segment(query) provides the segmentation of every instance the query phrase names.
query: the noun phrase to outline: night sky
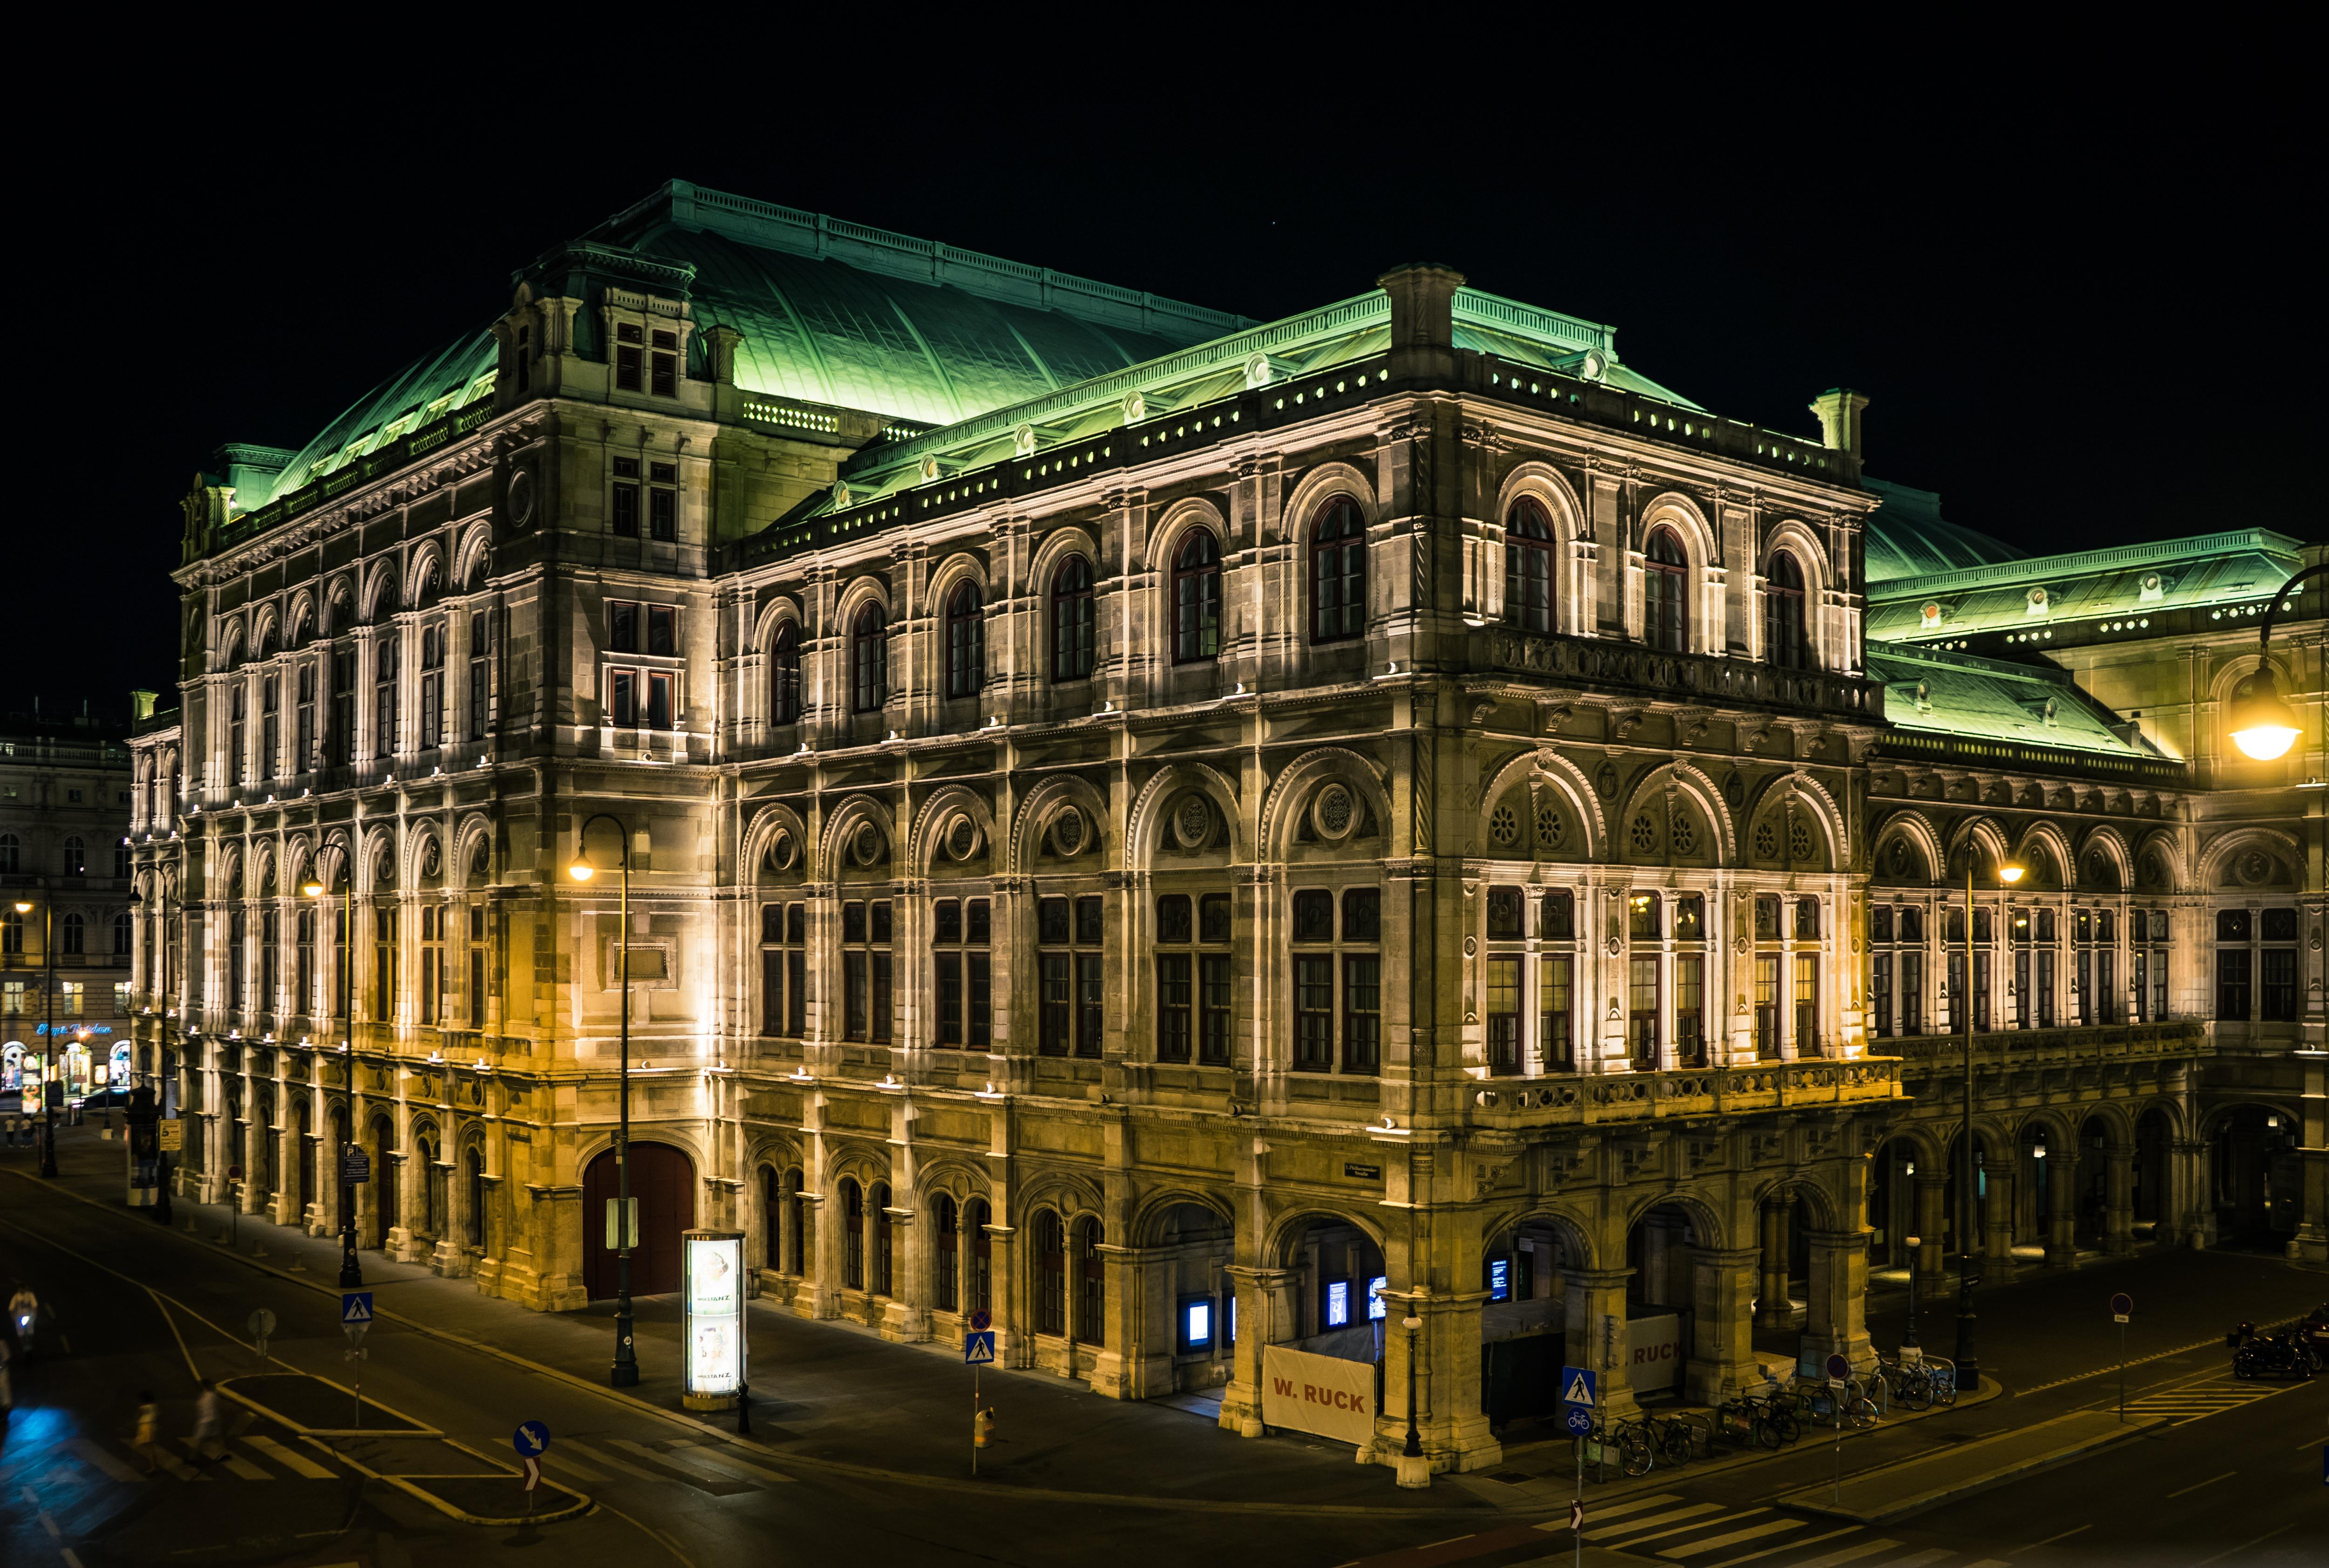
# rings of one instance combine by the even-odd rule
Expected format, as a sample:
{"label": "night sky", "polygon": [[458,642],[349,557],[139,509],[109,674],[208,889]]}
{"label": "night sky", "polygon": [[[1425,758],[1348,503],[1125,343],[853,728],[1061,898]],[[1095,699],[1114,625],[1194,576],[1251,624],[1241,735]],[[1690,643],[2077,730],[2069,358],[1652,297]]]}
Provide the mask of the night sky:
{"label": "night sky", "polygon": [[[511,270],[674,176],[1266,319],[1357,293],[1399,261],[1444,260],[1485,289],[1615,325],[1621,358],[1717,413],[1815,435],[1808,399],[1837,383],[1866,392],[1870,472],[1942,492],[1949,516],[2041,553],[2261,524],[2305,538],[2324,533],[2319,492],[2300,486],[2322,427],[2321,276],[2318,95],[2296,74],[2318,43],[2256,33],[2230,51],[2182,33],[2155,56],[2104,58],[2087,38],[1820,40],[1876,13],[1798,7],[1749,29],[1777,58],[1673,20],[1639,37],[1495,39],[1479,18],[1403,38],[1388,32],[1339,61],[1278,40],[1249,30],[1124,80],[1141,54],[1091,64],[860,38],[837,54],[695,35],[666,81],[600,57],[498,67],[479,38],[475,59],[382,61],[379,88],[255,55],[129,99],[131,135],[46,132],[14,194],[49,216],[16,251],[18,308],[35,311],[34,343],[15,360],[36,462],[64,478],[12,531],[21,551],[1,708],[125,713],[130,686],[170,685],[180,497],[212,448],[228,439],[297,447],[377,380],[505,307]],[[237,75],[270,85],[238,102]]]}

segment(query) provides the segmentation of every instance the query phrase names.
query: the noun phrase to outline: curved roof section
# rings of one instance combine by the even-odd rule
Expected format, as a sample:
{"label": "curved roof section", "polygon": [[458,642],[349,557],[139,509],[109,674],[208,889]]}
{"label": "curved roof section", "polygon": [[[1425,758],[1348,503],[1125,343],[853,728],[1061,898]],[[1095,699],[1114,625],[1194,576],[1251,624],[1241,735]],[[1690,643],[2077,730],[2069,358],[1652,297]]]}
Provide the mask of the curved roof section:
{"label": "curved roof section", "polygon": [[277,477],[267,495],[237,495],[238,511],[255,510],[275,495],[288,494],[312,479],[391,442],[448,412],[491,392],[496,364],[497,347],[489,331],[482,327],[412,363],[364,394],[306,444]]}
{"label": "curved roof section", "polygon": [[1938,494],[1862,476],[1863,487],[1883,497],[1883,505],[1864,523],[1865,581],[1872,584],[2025,559],[2028,553],[1981,533],[1949,523],[1942,517]]}

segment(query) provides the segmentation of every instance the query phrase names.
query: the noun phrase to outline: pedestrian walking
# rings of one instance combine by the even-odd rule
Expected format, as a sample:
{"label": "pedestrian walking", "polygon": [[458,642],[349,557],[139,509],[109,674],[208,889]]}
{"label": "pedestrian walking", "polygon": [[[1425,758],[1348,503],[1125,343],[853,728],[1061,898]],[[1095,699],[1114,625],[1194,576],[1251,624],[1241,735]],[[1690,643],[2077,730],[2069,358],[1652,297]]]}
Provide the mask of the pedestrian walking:
{"label": "pedestrian walking", "polygon": [[154,1393],[149,1390],[139,1392],[138,1398],[140,1402],[132,1447],[137,1454],[146,1473],[150,1475],[157,1471],[156,1446],[158,1440],[158,1411]]}
{"label": "pedestrian walking", "polygon": [[221,1405],[217,1391],[208,1379],[200,1381],[196,1409],[196,1421],[191,1442],[197,1463],[209,1463],[221,1456],[212,1452],[212,1445],[220,1442],[221,1424]]}

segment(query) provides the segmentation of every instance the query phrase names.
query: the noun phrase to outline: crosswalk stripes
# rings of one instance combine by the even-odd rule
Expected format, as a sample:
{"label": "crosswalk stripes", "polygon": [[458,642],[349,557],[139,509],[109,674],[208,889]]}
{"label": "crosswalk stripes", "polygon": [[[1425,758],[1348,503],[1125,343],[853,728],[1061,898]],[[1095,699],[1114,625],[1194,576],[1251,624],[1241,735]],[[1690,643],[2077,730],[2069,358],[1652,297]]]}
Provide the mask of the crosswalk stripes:
{"label": "crosswalk stripes", "polygon": [[304,1478],[312,1479],[334,1479],[335,1473],[270,1438],[258,1433],[241,1440],[264,1456]]}
{"label": "crosswalk stripes", "polygon": [[2157,1415],[2168,1418],[2173,1425],[2180,1425],[2270,1397],[2294,1384],[2263,1384],[2243,1380],[2221,1378],[2144,1395],[2126,1404],[2129,1415]]}
{"label": "crosswalk stripes", "polygon": [[208,1458],[199,1452],[189,1437],[153,1444],[151,1473],[144,1459],[127,1440],[100,1440],[86,1436],[69,1437],[57,1445],[63,1454],[119,1484],[143,1484],[166,1477],[178,1481],[205,1483],[216,1480],[266,1482],[286,1479],[328,1480],[338,1478],[338,1472],[269,1435],[254,1433],[219,1444]]}
{"label": "crosswalk stripes", "polygon": [[[2012,1568],[2010,1563],[1990,1557],[1975,1563],[1948,1549],[1919,1548],[1897,1538],[1878,1535],[1865,1526],[1793,1516],[1768,1506],[1728,1508],[1712,1503],[1689,1504],[1674,1494],[1662,1494],[1597,1509],[1589,1502],[1585,1539],[1627,1557],[1683,1568]],[[1547,1521],[1540,1529],[1565,1530],[1563,1522]]]}

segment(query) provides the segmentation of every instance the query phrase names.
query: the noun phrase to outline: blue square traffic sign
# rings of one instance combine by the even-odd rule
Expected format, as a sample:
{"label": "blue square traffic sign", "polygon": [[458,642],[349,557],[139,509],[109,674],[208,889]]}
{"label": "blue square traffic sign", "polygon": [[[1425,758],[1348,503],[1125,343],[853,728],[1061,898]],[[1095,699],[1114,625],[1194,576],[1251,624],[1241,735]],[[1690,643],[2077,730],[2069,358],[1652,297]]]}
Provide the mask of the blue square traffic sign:
{"label": "blue square traffic sign", "polygon": [[1597,1375],[1593,1371],[1564,1365],[1561,1374],[1561,1400],[1565,1404],[1589,1411],[1597,1405]]}
{"label": "blue square traffic sign", "polygon": [[342,1292],[342,1311],[341,1319],[344,1325],[370,1324],[373,1319],[373,1297],[371,1291]]}
{"label": "blue square traffic sign", "polygon": [[995,1359],[995,1334],[991,1331],[966,1333],[965,1340],[965,1364],[973,1365],[993,1364]]}

